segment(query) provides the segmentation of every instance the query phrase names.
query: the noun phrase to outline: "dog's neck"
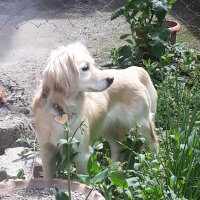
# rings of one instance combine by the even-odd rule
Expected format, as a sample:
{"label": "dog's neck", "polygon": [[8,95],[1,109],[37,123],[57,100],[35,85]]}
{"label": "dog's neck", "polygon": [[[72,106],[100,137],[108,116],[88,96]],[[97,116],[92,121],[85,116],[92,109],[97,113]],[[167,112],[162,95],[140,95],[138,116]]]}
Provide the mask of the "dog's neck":
{"label": "dog's neck", "polygon": [[69,126],[71,130],[75,129],[80,126],[82,121],[84,121],[83,110],[84,101],[85,97],[85,93],[81,91],[72,95],[68,100],[68,105],[65,109],[65,111],[69,116]]}
{"label": "dog's neck", "polygon": [[77,118],[81,116],[79,115],[82,115],[83,105],[83,101],[84,103],[85,96],[84,92],[80,91],[75,93],[69,97],[67,101],[68,101],[68,105],[64,108],[62,109],[73,118]]}

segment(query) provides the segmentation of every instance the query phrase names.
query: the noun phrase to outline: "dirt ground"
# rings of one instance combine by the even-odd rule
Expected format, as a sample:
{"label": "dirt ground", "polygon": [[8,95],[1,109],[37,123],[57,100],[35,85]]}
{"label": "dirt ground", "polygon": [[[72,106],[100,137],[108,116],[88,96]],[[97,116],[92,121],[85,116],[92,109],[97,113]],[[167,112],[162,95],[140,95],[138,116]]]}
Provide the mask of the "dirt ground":
{"label": "dirt ground", "polygon": [[[119,36],[129,31],[128,27],[123,18],[112,21],[110,19],[112,11],[124,4],[125,0],[33,0],[1,0],[0,5],[0,90],[5,94],[6,104],[0,104],[0,155],[6,147],[16,146],[15,139],[19,137],[19,133],[24,132],[32,133],[30,127],[33,123],[31,104],[34,91],[40,80],[49,55],[52,50],[62,45],[66,45],[72,42],[79,41],[86,45],[96,60],[98,66],[107,61],[109,48],[120,44]],[[173,10],[173,17],[177,18],[182,16],[179,11]],[[183,0],[178,3],[184,4],[188,10],[193,4],[189,6],[185,5]],[[185,23],[186,30],[189,22]],[[200,15],[196,11],[195,17]],[[197,32],[198,33],[199,28],[197,23]],[[12,137],[12,141],[8,142]],[[7,139],[5,135],[9,136]]]}

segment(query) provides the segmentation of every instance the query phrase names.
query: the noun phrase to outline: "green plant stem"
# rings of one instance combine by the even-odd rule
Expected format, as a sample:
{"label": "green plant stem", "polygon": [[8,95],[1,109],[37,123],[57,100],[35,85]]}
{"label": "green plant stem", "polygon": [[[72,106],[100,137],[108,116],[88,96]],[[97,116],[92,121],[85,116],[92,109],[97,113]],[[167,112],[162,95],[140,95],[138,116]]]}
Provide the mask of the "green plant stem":
{"label": "green plant stem", "polygon": [[69,200],[71,200],[71,184],[70,169],[70,163],[71,165],[70,161],[70,157],[71,147],[70,149],[71,145],[71,144],[68,143],[67,146],[67,153],[68,151],[67,155],[68,153],[67,158],[67,168],[68,182],[68,190]]}
{"label": "green plant stem", "polygon": [[[126,173],[127,173],[131,159],[132,153],[132,152],[131,150],[128,158],[128,161],[126,169]],[[132,150],[134,146],[133,147],[133,143],[132,142],[131,149]]]}
{"label": "green plant stem", "polygon": [[[77,127],[71,138],[71,141],[69,142],[71,142],[79,128],[80,128],[81,125]],[[84,120],[80,123],[82,124],[84,121]]]}
{"label": "green plant stem", "polygon": [[151,16],[149,20],[149,23],[150,25],[153,19],[154,14],[152,10],[151,12],[152,12]]}
{"label": "green plant stem", "polygon": [[71,147],[70,149],[71,145],[71,141],[69,141],[69,134],[67,131],[67,171],[68,185],[68,192],[69,200],[71,200],[71,179],[70,174],[71,176],[70,171],[70,165],[71,165],[70,161]]}

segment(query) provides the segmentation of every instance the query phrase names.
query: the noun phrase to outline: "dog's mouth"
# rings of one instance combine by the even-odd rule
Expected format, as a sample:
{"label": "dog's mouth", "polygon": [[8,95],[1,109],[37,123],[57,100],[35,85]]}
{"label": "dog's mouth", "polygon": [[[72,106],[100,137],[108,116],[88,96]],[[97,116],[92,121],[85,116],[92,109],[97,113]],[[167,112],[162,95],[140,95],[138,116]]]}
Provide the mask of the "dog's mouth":
{"label": "dog's mouth", "polygon": [[104,88],[98,89],[100,88],[95,88],[87,87],[87,90],[85,91],[90,92],[101,92],[105,90],[110,87],[112,83],[111,84],[107,84]]}
{"label": "dog's mouth", "polygon": [[114,80],[114,78],[112,77],[108,77],[110,78],[107,78],[99,82],[99,84],[95,84],[91,86],[88,86],[85,91],[88,92],[100,92],[105,90],[112,85],[112,84]]}

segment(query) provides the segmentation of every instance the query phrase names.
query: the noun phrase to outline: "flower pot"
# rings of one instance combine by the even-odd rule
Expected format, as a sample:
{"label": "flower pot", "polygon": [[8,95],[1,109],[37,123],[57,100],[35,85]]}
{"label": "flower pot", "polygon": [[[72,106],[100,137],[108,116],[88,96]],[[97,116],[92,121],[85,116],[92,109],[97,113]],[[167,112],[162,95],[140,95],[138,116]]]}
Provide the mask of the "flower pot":
{"label": "flower pot", "polygon": [[[164,20],[163,25],[169,29],[171,33],[171,37],[170,41],[171,45],[174,45],[176,42],[176,33],[180,28],[181,27],[179,23],[178,22],[170,21],[165,21]],[[143,38],[144,37],[144,33],[139,30],[141,29],[137,28],[134,30],[136,31],[136,35],[140,38]]]}
{"label": "flower pot", "polygon": [[178,22],[170,21],[164,21],[163,25],[168,28],[171,32],[171,37],[170,42],[173,46],[176,42],[176,33],[180,28],[181,27],[179,23]]}
{"label": "flower pot", "polygon": [[[50,180],[39,178],[36,179],[24,180],[14,180],[0,183],[0,199],[4,197],[7,199],[18,199],[23,199],[25,198],[18,195],[28,195],[25,199],[29,199],[32,200],[33,196],[37,198],[37,194],[40,200],[40,195],[47,195],[45,192],[49,189],[50,189],[53,194],[53,189],[55,186],[61,190],[65,190],[66,192],[68,181],[60,179],[52,179]],[[75,193],[77,197],[80,193],[80,195],[84,195],[86,198],[89,193],[90,193],[88,200],[105,200],[105,198],[98,192],[94,190],[90,187],[78,182],[72,181],[71,184],[71,191]],[[52,198],[46,198],[49,199],[54,199],[54,195],[52,194]],[[37,192],[41,190],[45,190],[40,192]],[[18,198],[15,198],[15,194],[16,196]],[[23,193],[25,192],[26,194]],[[43,196],[42,199],[44,198]]]}

